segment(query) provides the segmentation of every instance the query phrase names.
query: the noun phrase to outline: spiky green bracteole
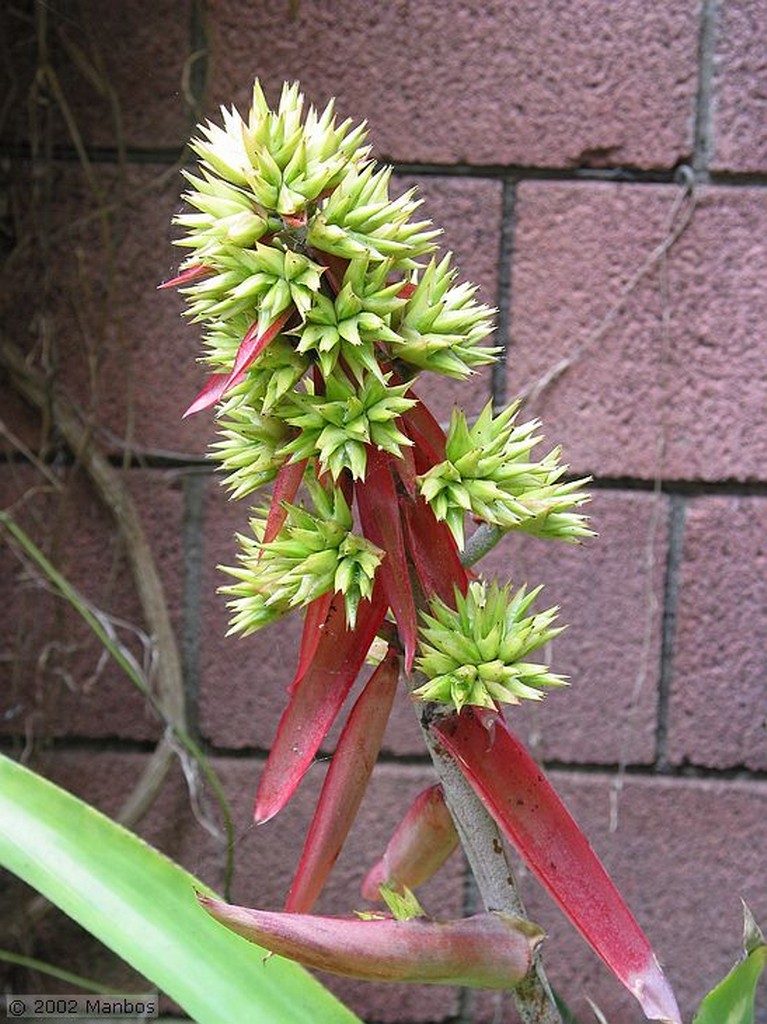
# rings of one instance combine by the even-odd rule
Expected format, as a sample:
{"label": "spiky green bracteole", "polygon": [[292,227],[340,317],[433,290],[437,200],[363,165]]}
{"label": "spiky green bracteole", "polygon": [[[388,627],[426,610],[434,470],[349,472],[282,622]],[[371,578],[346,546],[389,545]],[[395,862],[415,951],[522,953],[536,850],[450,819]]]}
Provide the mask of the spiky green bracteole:
{"label": "spiky green bracteole", "polygon": [[524,586],[512,593],[510,585],[501,587],[496,583],[472,582],[465,596],[456,592],[454,609],[437,598],[431,603],[430,612],[423,614],[420,650],[417,667],[429,681],[414,692],[420,700],[451,704],[459,711],[465,704],[491,708],[500,703],[519,704],[521,700],[541,700],[544,688],[566,685],[564,678],[549,671],[548,666],[526,660],[530,654],[552,640],[562,630],[552,625],[558,611],[555,607],[530,615],[526,613],[542,588],[527,591]]}
{"label": "spiky green bracteole", "polygon": [[508,530],[519,530],[539,536],[575,542],[592,535],[584,516],[572,510],[588,501],[589,496],[581,490],[587,479],[565,481],[561,479],[567,468],[558,464],[559,450],[555,448],[539,461],[532,459],[532,450],[542,439],[534,434],[541,424],[536,419],[517,426],[518,403],[514,403],[494,418],[489,402],[471,429],[462,410],[454,409],[446,442],[446,460],[433,467],[419,479],[420,493],[430,504],[437,518],[446,521],[461,548],[464,543],[464,523],[467,513]]}

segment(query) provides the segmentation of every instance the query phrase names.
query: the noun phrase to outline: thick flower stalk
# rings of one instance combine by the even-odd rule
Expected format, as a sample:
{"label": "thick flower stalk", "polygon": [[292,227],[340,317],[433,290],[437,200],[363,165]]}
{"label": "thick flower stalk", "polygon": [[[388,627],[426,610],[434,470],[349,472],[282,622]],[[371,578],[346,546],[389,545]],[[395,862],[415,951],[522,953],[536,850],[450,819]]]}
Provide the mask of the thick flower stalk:
{"label": "thick flower stalk", "polygon": [[[226,569],[232,632],[247,636],[290,611],[303,610],[303,633],[287,701],[256,793],[254,819],[265,823],[286,805],[308,770],[349,697],[367,658],[381,660],[347,716],[303,850],[284,915],[202,901],[208,912],[243,935],[313,966],[353,976],[499,987],[527,984],[541,932],[535,925],[492,912],[462,921],[398,920],[376,913],[366,920],[308,917],[353,822],[381,743],[402,665],[408,678],[417,665],[413,697],[427,713],[432,733],[476,788],[478,797],[546,883],[540,863],[550,848],[520,835],[511,822],[513,810],[491,779],[509,782],[508,743],[482,744],[462,731],[466,722],[495,721],[501,706],[536,699],[565,681],[532,655],[556,636],[555,609],[532,611],[539,589],[484,584],[462,566],[460,554],[469,522],[570,542],[587,538],[584,480],[569,480],[556,448],[537,458],[538,422],[517,423],[517,404],[495,414],[488,405],[473,425],[456,409],[446,434],[423,400],[431,373],[462,379],[494,360],[492,309],[478,301],[476,287],[461,280],[450,255],[434,256],[439,231],[416,215],[420,202],[413,189],[392,196],[392,171],[371,161],[363,127],[336,121],[332,103],[320,112],[306,105],[297,85],[286,85],[273,111],[256,83],[248,116],[223,108],[221,124],[207,122],[191,145],[201,165],[186,175],[188,210],[175,218],[187,256],[167,286],[178,286],[187,300],[186,315],[201,327],[208,379],[184,415],[214,408],[219,435],[209,452],[233,498],[249,497],[267,484],[272,489],[239,536],[237,563]],[[562,870],[554,896],[614,971],[636,993],[648,983],[673,1021],[672,1002],[645,955],[649,948],[622,904],[585,900],[578,876],[601,877],[541,775],[528,775],[548,823],[561,834],[552,845]],[[418,800],[365,882],[365,895],[387,897],[393,910],[444,861],[458,841],[440,789]],[[627,946],[610,928],[617,919],[633,936]]]}

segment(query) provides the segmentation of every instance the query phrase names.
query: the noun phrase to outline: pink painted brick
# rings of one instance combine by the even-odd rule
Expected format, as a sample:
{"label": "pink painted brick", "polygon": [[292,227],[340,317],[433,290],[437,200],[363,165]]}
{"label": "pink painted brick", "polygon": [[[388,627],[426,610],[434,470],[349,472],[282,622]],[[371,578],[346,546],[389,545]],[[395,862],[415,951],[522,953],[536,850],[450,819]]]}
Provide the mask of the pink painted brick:
{"label": "pink painted brick", "polygon": [[767,63],[764,57],[764,40],[767,33],[767,4],[762,0],[726,0],[718,7],[713,105],[713,148],[712,167],[717,170],[744,172],[763,172],[767,170]]}
{"label": "pink painted brick", "polygon": [[672,165],[691,151],[696,75],[699,4],[691,2],[651,9],[639,0],[606,7],[592,0],[575,6],[561,0],[545,5],[495,2],[472,10],[454,0],[441,5],[396,5],[377,0],[363,9],[347,0],[330,7],[316,1],[301,3],[292,20],[282,7],[260,6],[247,12],[231,0],[217,0],[211,6],[211,110],[217,103],[247,103],[251,77],[260,76],[274,99],[283,79],[300,79],[313,101],[324,103],[331,94],[338,97],[341,116],[368,119],[377,153],[402,161],[553,166],[627,164],[645,167]]}
{"label": "pink painted brick", "polygon": [[542,610],[554,604],[560,606],[559,623],[569,626],[542,654],[554,670],[570,677],[571,689],[551,691],[541,704],[525,704],[509,711],[508,719],[540,758],[577,763],[648,763],[654,760],[663,582],[667,548],[667,499],[634,492],[596,491],[588,511],[599,536],[577,547],[510,534],[480,565],[484,576],[531,587],[546,584],[534,607]]}
{"label": "pink painted brick", "polygon": [[[552,780],[590,840],[650,940],[675,989],[684,1020],[689,1020],[705,992],[723,977],[740,955],[742,923],[740,897],[746,900],[761,923],[767,919],[763,852],[767,838],[767,790],[759,783],[628,777],[618,798],[617,830],[610,832],[611,777],[552,773]],[[528,874],[522,873],[525,899],[531,918],[539,922],[547,932],[542,954],[549,977],[581,1021],[590,1019],[586,996],[597,1002],[607,1020],[627,1024],[640,1024],[644,1019],[638,1007]],[[484,994],[470,1019],[476,1024],[513,1024],[509,997],[496,1017],[492,997]]]}
{"label": "pink painted brick", "polygon": [[[187,99],[187,75],[192,62],[191,5],[187,0],[160,0],[153,4],[150,18],[143,7],[131,4],[104,4],[88,0],[75,6],[47,7],[44,28],[50,62],[79,138],[86,145],[113,148],[174,148],[184,145],[192,122]],[[39,29],[34,16],[25,16],[20,9],[4,14],[13,79],[12,103],[4,126],[3,141],[40,143],[41,130],[50,131],[53,141],[71,148],[75,142],[53,90],[42,80],[37,106],[27,104],[38,68]]]}
{"label": "pink painted brick", "polygon": [[574,471],[601,475],[694,480],[761,479],[767,454],[767,420],[764,415],[764,351],[759,341],[767,311],[767,296],[762,284],[767,273],[767,209],[761,189],[702,189],[691,225],[668,255],[668,321],[664,326],[661,277],[657,266],[642,279],[616,312],[616,302],[664,238],[679,191],[672,186],[524,183],[519,190],[512,285],[513,309],[508,378],[510,396],[537,383],[565,360],[570,364],[531,405],[552,440],[561,442]]}
{"label": "pink painted brick", "polygon": [[[251,803],[259,775],[259,761],[216,758],[213,763],[230,801],[236,833],[236,874],[232,900],[248,905],[277,909],[283,904],[324,774],[318,764],[287,808],[269,824],[256,828],[251,823]],[[413,796],[433,780],[430,770],[414,766],[382,765],[376,769],[358,820],[317,907],[317,913],[351,914],[353,910],[371,906],[360,897],[359,888],[367,868],[377,860]],[[143,836],[219,891],[223,882],[221,851],[195,818],[181,773],[176,769],[139,829]],[[321,979],[366,1018],[383,1022],[441,1020],[454,1016],[458,1007],[454,989],[437,987],[365,984],[325,975]],[[43,772],[112,814],[136,780],[147,760],[141,755],[74,753],[55,754],[43,763]],[[442,917],[462,916],[463,860],[456,855],[426,887],[421,894],[426,908]],[[67,963],[60,955],[56,962]]]}
{"label": "pink painted brick", "polygon": [[[441,253],[451,251],[454,255],[454,263],[459,272],[458,281],[469,280],[480,287],[476,299],[491,307],[496,307],[498,288],[498,260],[500,249],[502,203],[501,182],[474,178],[454,178],[423,175],[393,179],[392,195],[397,195],[402,189],[417,185],[424,202],[417,215],[430,218],[444,233],[438,241]],[[482,368],[465,382],[430,373],[423,374],[416,383],[416,391],[444,426],[448,423],[452,407],[457,404],[473,414],[478,413],[491,396],[491,366]],[[494,335],[485,344],[494,345]]]}
{"label": "pink painted brick", "polygon": [[710,497],[691,500],[687,507],[682,561],[679,572],[672,682],[668,729],[668,753],[674,764],[689,763],[718,768],[741,766],[763,770],[767,768],[767,750],[764,649],[761,641],[767,631],[767,500],[755,497]]}
{"label": "pink painted brick", "polygon": [[[42,583],[36,570],[26,571],[5,545],[0,546],[0,604],[5,610],[5,626],[0,663],[0,730],[7,735],[153,738],[161,731],[155,715],[130,681],[108,656],[76,612]],[[44,479],[27,467],[5,465],[1,473],[2,507],[10,507],[15,519],[46,552],[56,568],[98,609],[116,618],[116,634],[141,664],[147,652],[133,630],[146,630],[129,568],[112,518],[87,483],[75,474],[56,474],[64,489],[55,495]],[[159,568],[176,628],[180,625],[181,581],[181,531],[182,501],[176,473],[129,471],[122,475],[136,501]]]}
{"label": "pink painted brick", "polygon": [[[199,329],[181,321],[182,300],[174,293],[156,291],[158,283],[173,276],[181,255],[169,242],[176,232],[170,225],[171,216],[180,208],[181,176],[174,169],[158,166],[129,167],[122,178],[115,169],[101,166],[94,171],[105,202],[116,201],[106,242],[100,230],[99,205],[77,166],[55,164],[51,170],[54,200],[51,216],[50,288],[42,290],[37,251],[12,263],[0,307],[10,337],[24,350],[34,354],[33,365],[49,367],[67,392],[105,432],[99,439],[120,454],[128,448],[200,453],[208,441],[209,427],[203,416],[182,423],[181,414],[205,378],[195,361],[200,351]],[[23,175],[16,185],[30,230],[41,229]]]}

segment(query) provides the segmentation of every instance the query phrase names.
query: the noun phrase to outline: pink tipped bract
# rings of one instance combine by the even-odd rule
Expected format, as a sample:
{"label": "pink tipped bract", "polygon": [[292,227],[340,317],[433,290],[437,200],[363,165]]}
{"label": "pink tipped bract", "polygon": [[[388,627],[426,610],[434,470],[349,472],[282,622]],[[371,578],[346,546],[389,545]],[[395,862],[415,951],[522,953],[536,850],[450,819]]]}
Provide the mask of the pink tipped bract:
{"label": "pink tipped bract", "polygon": [[390,918],[360,919],[262,911],[230,905],[199,895],[201,906],[224,926],[269,950],[313,968],[364,980],[426,983],[497,989],[513,987],[523,979],[531,967],[533,952],[544,936],[535,924],[501,913],[486,913],[455,921],[437,922],[421,918],[398,922]]}

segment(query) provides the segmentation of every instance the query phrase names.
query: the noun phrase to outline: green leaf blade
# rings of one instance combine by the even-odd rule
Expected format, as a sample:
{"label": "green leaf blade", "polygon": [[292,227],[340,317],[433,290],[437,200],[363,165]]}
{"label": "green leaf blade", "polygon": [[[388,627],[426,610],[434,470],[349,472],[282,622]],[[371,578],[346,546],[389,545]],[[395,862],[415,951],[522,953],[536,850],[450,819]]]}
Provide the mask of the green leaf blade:
{"label": "green leaf blade", "polygon": [[231,1020],[254,1020],[270,1024],[359,1024],[358,1018],[303,969],[277,956],[265,960],[267,953],[217,925],[199,908],[193,892],[210,890],[165,856],[88,805],[8,758],[0,755],[0,864],[30,884],[181,1005],[200,1024],[231,1024]]}
{"label": "green leaf blade", "polygon": [[754,1007],[757,985],[767,962],[767,945],[762,945],[755,949],[740,963],[736,965],[722,981],[709,992],[700,1005],[693,1019],[693,1024],[754,1024]]}

